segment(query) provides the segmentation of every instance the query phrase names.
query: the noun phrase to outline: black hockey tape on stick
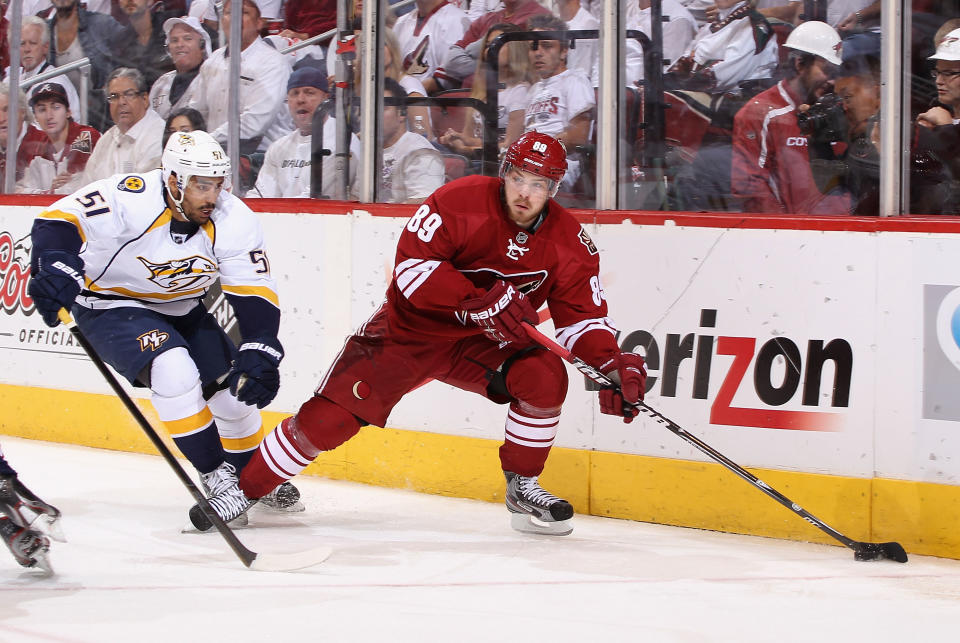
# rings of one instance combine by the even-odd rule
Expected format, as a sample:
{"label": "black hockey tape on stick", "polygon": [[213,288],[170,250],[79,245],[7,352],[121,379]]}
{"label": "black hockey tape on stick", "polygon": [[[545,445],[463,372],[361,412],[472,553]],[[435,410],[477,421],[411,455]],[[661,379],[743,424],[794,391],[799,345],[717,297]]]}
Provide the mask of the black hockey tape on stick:
{"label": "black hockey tape on stick", "polygon": [[[896,542],[875,543],[855,541],[828,525],[776,490],[656,410],[641,401],[634,405],[640,412],[664,426],[670,431],[695,447],[700,451],[808,522],[854,551],[856,561],[865,561],[887,559],[906,564],[908,558],[903,546]],[[526,322],[521,323],[531,339],[546,348],[574,366],[585,375],[603,387],[618,388],[616,384],[608,377]]]}
{"label": "black hockey tape on stick", "polygon": [[58,314],[59,319],[69,330],[107,381],[113,390],[159,452],[233,551],[245,566],[251,569],[267,571],[286,571],[303,568],[320,562],[330,555],[330,548],[319,548],[315,550],[286,554],[259,554],[245,547],[232,530],[215,512],[202,492],[190,477],[116,378],[90,344],[66,309],[61,308]]}

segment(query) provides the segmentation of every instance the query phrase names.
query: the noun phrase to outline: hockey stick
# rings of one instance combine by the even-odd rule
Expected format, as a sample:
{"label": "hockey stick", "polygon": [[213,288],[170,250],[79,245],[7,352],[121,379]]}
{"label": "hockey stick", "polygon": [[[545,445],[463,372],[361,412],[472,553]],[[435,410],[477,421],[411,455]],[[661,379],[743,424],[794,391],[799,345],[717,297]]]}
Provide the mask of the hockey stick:
{"label": "hockey stick", "polygon": [[[905,563],[908,559],[904,548],[897,542],[874,543],[855,541],[831,527],[767,484],[662,414],[641,401],[635,405],[638,410],[663,425],[674,434],[691,444],[703,453],[816,527],[854,551],[856,560],[861,561],[884,559]],[[531,339],[573,365],[586,376],[603,387],[618,388],[618,384],[579,358],[531,325],[523,321],[523,326]]]}
{"label": "hockey stick", "polygon": [[332,550],[327,547],[285,554],[267,554],[254,552],[243,545],[232,530],[216,513],[202,492],[190,477],[176,458],[97,353],[79,328],[66,309],[61,308],[58,315],[60,320],[70,331],[147,436],[233,551],[248,569],[260,571],[290,571],[312,566],[321,562],[330,556]]}

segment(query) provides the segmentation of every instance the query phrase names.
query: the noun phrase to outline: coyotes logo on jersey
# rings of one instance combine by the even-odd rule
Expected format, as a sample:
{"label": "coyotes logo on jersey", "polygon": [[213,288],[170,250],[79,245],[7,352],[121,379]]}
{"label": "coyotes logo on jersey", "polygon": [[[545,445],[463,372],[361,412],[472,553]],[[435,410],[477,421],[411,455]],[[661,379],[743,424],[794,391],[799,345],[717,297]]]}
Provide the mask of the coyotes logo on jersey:
{"label": "coyotes logo on jersey", "polygon": [[175,259],[159,263],[152,262],[142,257],[136,257],[151,273],[149,280],[167,291],[172,292],[182,291],[193,288],[205,287],[214,281],[218,273],[218,267],[216,263],[208,258],[197,255],[183,259]]}

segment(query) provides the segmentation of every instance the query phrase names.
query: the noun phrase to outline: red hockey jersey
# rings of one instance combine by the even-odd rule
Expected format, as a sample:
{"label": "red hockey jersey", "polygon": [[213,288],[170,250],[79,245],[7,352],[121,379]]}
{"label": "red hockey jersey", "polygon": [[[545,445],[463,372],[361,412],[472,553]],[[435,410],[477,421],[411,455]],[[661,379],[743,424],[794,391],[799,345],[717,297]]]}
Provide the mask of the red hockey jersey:
{"label": "red hockey jersey", "polygon": [[388,289],[386,308],[393,330],[421,338],[429,335],[454,338],[481,333],[481,329],[468,323],[460,308],[461,301],[481,295],[501,278],[513,284],[530,299],[536,309],[547,303],[556,328],[558,340],[580,357],[597,366],[619,351],[599,278],[599,259],[596,245],[569,212],[551,199],[542,222],[532,231],[521,228],[509,219],[501,195],[501,180],[492,177],[470,176],[453,181],[434,192],[407,222],[398,243],[393,279]]}

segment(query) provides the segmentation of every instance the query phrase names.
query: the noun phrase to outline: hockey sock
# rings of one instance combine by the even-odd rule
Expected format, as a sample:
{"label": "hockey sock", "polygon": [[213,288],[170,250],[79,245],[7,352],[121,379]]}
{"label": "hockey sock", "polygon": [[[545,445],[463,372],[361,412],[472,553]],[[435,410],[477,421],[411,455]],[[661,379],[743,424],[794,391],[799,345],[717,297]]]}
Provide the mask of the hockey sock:
{"label": "hockey sock", "polygon": [[561,409],[568,385],[565,365],[558,357],[543,349],[527,353],[513,363],[505,375],[506,388],[514,400],[510,405],[505,427],[505,440],[500,449],[500,456],[503,469],[524,476],[535,476],[541,473],[556,435]]}
{"label": "hockey sock", "polygon": [[225,460],[235,467],[238,472],[242,470],[252,457],[263,438],[263,429],[260,413],[256,406],[249,406],[239,401],[227,390],[221,390],[214,394],[207,403],[215,418],[224,452]]}
{"label": "hockey sock", "polygon": [[291,434],[296,433],[294,416],[283,420],[265,437],[255,455],[243,470],[240,477],[240,488],[248,498],[260,498],[282,483],[299,474],[316,456],[320,452],[304,444],[302,439],[291,440]]}
{"label": "hockey sock", "polygon": [[514,401],[510,406],[505,426],[505,440],[499,451],[503,469],[524,476],[537,476],[542,472],[544,465],[556,436],[559,419],[559,409],[541,410],[530,407]]}
{"label": "hockey sock", "polygon": [[178,347],[166,351],[153,360],[151,374],[152,403],[160,419],[165,425],[178,448],[200,473],[208,473],[218,467],[225,459],[217,427],[210,409],[203,398],[199,374],[195,365],[185,348]]}

